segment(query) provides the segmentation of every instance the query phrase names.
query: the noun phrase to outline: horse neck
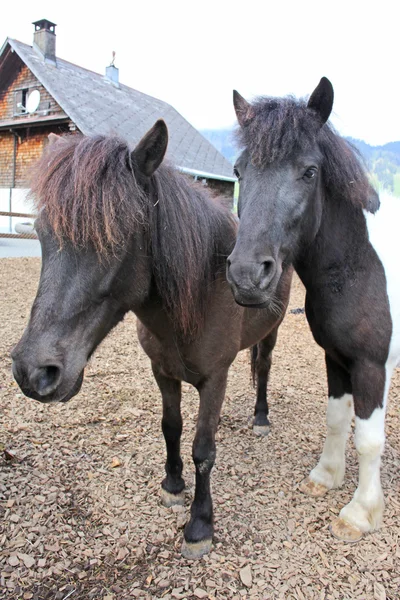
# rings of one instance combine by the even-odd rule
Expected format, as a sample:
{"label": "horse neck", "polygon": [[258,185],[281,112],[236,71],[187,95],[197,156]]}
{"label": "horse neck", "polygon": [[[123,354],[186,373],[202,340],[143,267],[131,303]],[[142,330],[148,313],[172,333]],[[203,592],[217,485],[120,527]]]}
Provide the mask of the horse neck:
{"label": "horse neck", "polygon": [[341,281],[343,277],[351,277],[363,265],[365,261],[368,238],[366,223],[361,205],[355,206],[344,198],[339,198],[327,195],[324,200],[320,226],[314,239],[307,247],[302,250],[294,264],[296,270],[307,290],[318,289],[323,279],[327,276],[330,280],[338,277]]}
{"label": "horse neck", "polygon": [[[225,276],[225,260],[232,250],[236,239],[236,229],[232,222],[231,213],[221,211],[205,198],[201,211],[193,209],[189,219],[190,203],[183,206],[180,216],[176,215],[176,206],[169,203],[169,199],[161,206],[154,202],[155,211],[150,219],[150,240],[152,275],[152,285],[146,305],[142,307],[140,318],[150,330],[159,335],[164,331],[170,331],[171,325],[177,334],[187,337],[190,329],[196,331],[201,328],[206,315],[209,300],[215,289],[213,282]],[[180,223],[171,236],[172,220],[175,214],[174,224]],[[180,219],[181,215],[188,215],[186,219]],[[197,246],[198,256],[194,255]],[[161,270],[160,264],[165,265]],[[179,241],[180,231],[182,236]]]}
{"label": "horse neck", "polygon": [[134,308],[134,312],[136,316],[147,329],[161,341],[168,340],[171,336],[175,329],[173,322],[163,306],[163,301],[155,286],[152,284],[149,294],[144,302],[139,306]]}

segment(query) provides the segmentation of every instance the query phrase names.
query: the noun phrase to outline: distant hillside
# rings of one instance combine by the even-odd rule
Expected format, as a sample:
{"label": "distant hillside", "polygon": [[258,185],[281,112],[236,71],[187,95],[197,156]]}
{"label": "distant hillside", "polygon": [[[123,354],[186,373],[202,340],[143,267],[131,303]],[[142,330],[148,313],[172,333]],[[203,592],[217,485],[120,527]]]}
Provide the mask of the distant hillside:
{"label": "distant hillside", "polygon": [[[363,157],[370,172],[373,185],[378,189],[385,189],[400,197],[400,141],[388,143],[382,146],[372,146],[361,140],[351,138],[347,138],[359,151]],[[218,130],[204,130],[200,132],[233,164],[238,153],[234,138],[234,132],[230,129],[222,129]]]}
{"label": "distant hillside", "polygon": [[364,158],[371,175],[372,182],[377,189],[385,189],[391,192],[398,197],[400,197],[400,142],[391,142],[382,146],[371,146],[360,140],[349,138],[348,139],[360,152]]}

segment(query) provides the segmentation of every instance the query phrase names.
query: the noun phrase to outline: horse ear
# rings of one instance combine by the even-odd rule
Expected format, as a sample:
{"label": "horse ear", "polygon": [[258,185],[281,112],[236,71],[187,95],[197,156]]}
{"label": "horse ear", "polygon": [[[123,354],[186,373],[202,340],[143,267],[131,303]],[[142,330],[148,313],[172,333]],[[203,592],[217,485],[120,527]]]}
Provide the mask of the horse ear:
{"label": "horse ear", "polygon": [[161,163],[167,150],[168,140],[168,130],[164,120],[159,119],[155,124],[144,136],[132,152],[131,157],[133,164],[144,174],[149,177],[154,173]]}
{"label": "horse ear", "polygon": [[246,101],[235,89],[233,92],[233,102],[237,118],[240,126],[243,127],[254,117],[253,110],[251,104]]}
{"label": "horse ear", "polygon": [[310,96],[307,107],[318,113],[321,119],[323,125],[328,119],[332,110],[334,95],[333,87],[330,81],[326,77],[322,77],[318,85]]}
{"label": "horse ear", "polygon": [[61,142],[65,143],[67,141],[63,137],[53,133],[51,133],[48,135],[49,145],[51,145],[57,142]]}

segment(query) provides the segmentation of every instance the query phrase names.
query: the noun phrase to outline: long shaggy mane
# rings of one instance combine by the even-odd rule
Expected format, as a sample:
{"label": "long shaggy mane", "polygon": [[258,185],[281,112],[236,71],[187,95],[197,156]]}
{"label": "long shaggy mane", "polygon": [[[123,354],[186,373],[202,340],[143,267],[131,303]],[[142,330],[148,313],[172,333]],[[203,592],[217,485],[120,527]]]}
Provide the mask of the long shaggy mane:
{"label": "long shaggy mane", "polygon": [[56,143],[48,145],[36,166],[31,181],[31,192],[37,212],[44,210],[49,224],[61,244],[68,239],[74,246],[85,248],[90,242],[101,256],[114,252],[125,243],[126,237],[136,229],[139,223],[143,223],[145,218],[145,197],[132,174],[130,166],[130,152],[125,142],[115,137],[73,135],[60,138]]}
{"label": "long shaggy mane", "polygon": [[36,167],[32,181],[31,192],[38,211],[43,211],[50,227],[62,245],[67,240],[77,248],[94,247],[100,260],[116,254],[128,243],[128,239],[141,227],[147,236],[148,250],[152,257],[154,282],[166,310],[179,331],[186,335],[194,335],[203,324],[212,283],[225,269],[225,260],[235,244],[236,223],[229,210],[213,199],[200,184],[195,184],[171,167],[163,163],[151,178],[149,188],[145,193],[135,177],[130,158],[131,152],[126,142],[118,138],[101,136],[89,137],[74,135],[64,138],[48,147]]}
{"label": "long shaggy mane", "polygon": [[318,115],[307,107],[307,102],[290,96],[285,98],[261,97],[252,102],[246,124],[237,130],[236,135],[240,147],[247,150],[254,165],[261,168],[274,162],[288,159],[297,152],[304,151],[317,144],[323,156],[323,177],[326,191],[335,197],[347,199],[355,205],[361,205],[367,208],[376,194],[370,184],[362,158],[356,149],[336,132],[330,123],[325,123],[322,127]]}

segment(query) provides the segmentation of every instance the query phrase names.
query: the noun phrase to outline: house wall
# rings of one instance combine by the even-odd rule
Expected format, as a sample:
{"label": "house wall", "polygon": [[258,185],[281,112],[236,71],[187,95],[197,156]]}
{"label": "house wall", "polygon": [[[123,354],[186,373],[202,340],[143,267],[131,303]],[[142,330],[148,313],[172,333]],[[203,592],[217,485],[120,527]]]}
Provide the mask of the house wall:
{"label": "house wall", "polygon": [[14,176],[14,133],[9,129],[0,131],[0,188],[27,188],[32,165],[40,157],[47,142],[49,132],[60,133],[68,131],[67,125],[54,125],[23,127],[18,127],[19,120],[26,119],[26,113],[18,114],[17,101],[20,97],[21,89],[31,91],[35,89],[40,90],[40,102],[38,110],[45,111],[50,115],[63,112],[61,108],[28,68],[21,61],[13,79],[6,89],[0,92],[0,126],[3,121],[13,120],[16,126],[13,130],[17,136],[17,141],[15,171],[15,180]]}
{"label": "house wall", "polygon": [[225,181],[223,180],[209,179],[198,177],[194,178],[194,176],[187,174],[188,179],[192,181],[194,180],[198,182],[199,185],[203,185],[207,187],[213,198],[215,198],[225,206],[231,210],[233,210],[234,206],[234,182]]}
{"label": "house wall", "polygon": [[214,179],[207,179],[207,186],[217,195],[224,199],[224,203],[226,206],[233,207],[234,189],[234,183],[232,182]]}
{"label": "house wall", "polygon": [[15,181],[13,181],[14,157],[14,134],[9,131],[0,131],[0,187],[12,188],[10,187],[23,188],[29,187],[30,174],[34,164],[40,157],[44,148],[48,142],[48,136],[51,132],[59,134],[68,131],[67,126],[53,125],[52,126],[34,127],[14,130],[16,135],[16,144]]}
{"label": "house wall", "polygon": [[0,131],[0,187],[11,187],[12,183],[12,169],[14,152],[13,147],[14,142],[13,141],[14,138],[11,132],[4,132]]}
{"label": "house wall", "polygon": [[16,124],[20,118],[26,118],[26,113],[20,113],[16,105],[17,91],[25,89],[31,91],[36,88],[40,93],[40,103],[38,109],[40,111],[47,111],[49,115],[63,112],[61,108],[28,68],[20,60],[20,66],[15,75],[11,84],[4,91],[0,92],[0,125],[2,120],[7,120],[15,118]]}

